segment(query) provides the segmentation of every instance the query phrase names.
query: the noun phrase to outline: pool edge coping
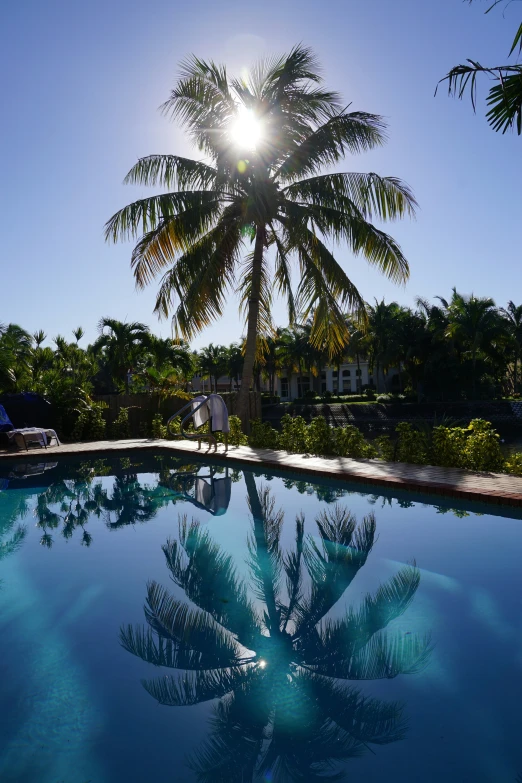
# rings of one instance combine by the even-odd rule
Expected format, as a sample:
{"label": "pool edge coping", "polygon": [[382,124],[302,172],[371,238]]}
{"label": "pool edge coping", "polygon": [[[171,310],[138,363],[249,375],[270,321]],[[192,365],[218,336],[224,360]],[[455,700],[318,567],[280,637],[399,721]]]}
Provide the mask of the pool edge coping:
{"label": "pool edge coping", "polygon": [[198,449],[196,443],[189,441],[173,441],[161,439],[130,439],[114,441],[98,441],[70,444],[39,450],[0,453],[0,460],[37,459],[48,455],[57,456],[103,453],[118,451],[144,451],[153,449],[167,452],[213,459],[223,462],[238,462],[255,466],[330,478],[334,480],[422,492],[429,494],[483,502],[489,505],[497,505],[522,507],[522,478],[489,472],[474,472],[456,468],[449,468],[372,460],[345,458],[328,458],[264,449],[256,449],[246,446],[231,446],[226,453],[222,444],[218,444],[217,451],[210,447]]}

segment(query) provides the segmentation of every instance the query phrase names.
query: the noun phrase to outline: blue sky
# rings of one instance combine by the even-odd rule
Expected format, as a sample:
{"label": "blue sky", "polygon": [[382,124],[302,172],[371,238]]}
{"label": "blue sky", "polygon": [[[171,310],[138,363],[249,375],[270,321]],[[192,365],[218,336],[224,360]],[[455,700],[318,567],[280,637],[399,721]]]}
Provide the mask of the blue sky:
{"label": "blue sky", "polygon": [[[522,140],[511,134],[503,137],[490,131],[481,112],[474,116],[470,104],[447,98],[444,87],[434,99],[435,84],[452,66],[468,57],[493,65],[505,61],[519,18],[518,5],[485,16],[486,2],[469,5],[461,0],[299,0],[265,0],[262,4],[201,0],[183,4],[165,0],[91,0],[90,4],[71,0],[19,0],[4,7],[0,37],[2,83],[1,291],[0,322],[18,322],[31,331],[42,328],[52,337],[82,325],[92,341],[100,316],[143,321],[166,337],[171,326],[152,315],[155,288],[136,293],[129,265],[131,244],[105,245],[102,225],[117,209],[145,193],[120,183],[137,158],[152,153],[192,153],[183,133],[156,110],[175,83],[178,63],[189,53],[224,62],[236,73],[260,56],[288,51],[297,41],[312,46],[322,60],[326,82],[356,108],[384,115],[389,123],[390,142],[383,149],[347,160],[343,170],[374,171],[403,178],[411,185],[420,204],[417,221],[390,225],[388,230],[400,241],[411,265],[411,278],[405,288],[394,286],[344,249],[337,254],[367,300],[377,297],[412,305],[416,296],[449,295],[452,285],[464,292],[492,296],[499,305],[520,300],[520,190]],[[242,333],[236,304],[232,301],[223,320],[203,333],[193,345],[232,342]],[[276,322],[285,323],[283,307],[276,303]]]}

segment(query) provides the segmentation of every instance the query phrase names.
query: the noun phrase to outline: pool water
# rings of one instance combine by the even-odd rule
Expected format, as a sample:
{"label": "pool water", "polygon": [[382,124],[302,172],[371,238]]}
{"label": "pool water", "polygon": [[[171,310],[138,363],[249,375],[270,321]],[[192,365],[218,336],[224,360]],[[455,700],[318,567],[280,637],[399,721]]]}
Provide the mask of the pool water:
{"label": "pool water", "polygon": [[518,509],[475,506],[408,494],[374,494],[374,489],[283,474],[270,475],[154,454],[82,460],[0,464],[0,782],[5,783],[187,783],[341,780],[390,783],[409,780],[427,783],[516,783],[522,773],[522,520]]}

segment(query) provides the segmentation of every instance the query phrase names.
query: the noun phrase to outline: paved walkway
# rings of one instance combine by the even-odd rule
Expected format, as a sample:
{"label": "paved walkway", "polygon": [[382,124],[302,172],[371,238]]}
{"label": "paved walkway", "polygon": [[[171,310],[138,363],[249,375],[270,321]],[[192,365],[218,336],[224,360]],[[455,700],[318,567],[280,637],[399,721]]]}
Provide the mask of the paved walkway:
{"label": "paved walkway", "polygon": [[235,462],[286,471],[299,472],[345,481],[386,486],[391,489],[413,490],[497,504],[522,506],[522,478],[500,474],[485,472],[478,473],[459,469],[385,462],[377,460],[358,460],[347,458],[323,458],[264,449],[254,449],[246,446],[232,447],[225,453],[224,446],[220,444],[216,453],[204,442],[199,451],[195,442],[145,439],[132,439],[120,441],[105,441],[71,444],[48,448],[45,452],[38,450],[0,453],[0,459],[25,459],[29,456],[39,458],[58,455],[143,449],[164,450],[179,454],[198,455],[203,458],[209,456],[220,461]]}

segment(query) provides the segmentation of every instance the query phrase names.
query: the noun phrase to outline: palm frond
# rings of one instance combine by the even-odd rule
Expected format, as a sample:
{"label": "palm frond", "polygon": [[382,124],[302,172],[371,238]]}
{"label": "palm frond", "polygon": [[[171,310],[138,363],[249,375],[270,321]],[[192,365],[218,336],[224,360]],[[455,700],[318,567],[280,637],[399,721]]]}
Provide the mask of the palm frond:
{"label": "palm frond", "polygon": [[256,676],[255,667],[234,668],[202,672],[187,673],[179,677],[165,677],[142,681],[143,686],[160,704],[168,706],[187,706],[222,697],[226,694],[242,687],[244,683]]}
{"label": "palm frond", "polygon": [[299,514],[296,519],[296,543],[295,552],[290,552],[285,556],[283,561],[286,574],[287,591],[289,598],[288,606],[284,612],[283,617],[283,628],[284,630],[301,600],[302,596],[301,590],[302,586],[302,566],[304,543],[304,514]]}
{"label": "palm frond", "polygon": [[158,185],[171,189],[188,190],[215,190],[216,184],[217,172],[215,168],[203,162],[174,155],[151,155],[141,159],[133,166],[124,179],[124,184],[138,184],[147,186]]}
{"label": "palm frond", "polygon": [[11,538],[4,542],[0,542],[0,560],[3,559],[17,551],[21,546],[27,534],[27,528],[21,524],[17,528]]}
{"label": "palm frond", "polygon": [[414,634],[381,632],[372,637],[368,643],[352,655],[347,651],[336,650],[331,657],[325,656],[323,662],[311,665],[312,670],[317,674],[339,679],[356,680],[368,680],[391,679],[401,674],[411,674],[420,672],[427,666],[432,649],[431,639],[429,635],[421,636]]}
{"label": "palm frond", "polygon": [[284,513],[280,510],[275,511],[275,501],[268,488],[262,487],[258,495],[253,478],[245,473],[245,479],[248,489],[249,483],[255,485],[249,490],[248,503],[249,509],[252,516],[252,531],[248,539],[249,558],[248,563],[252,578],[253,588],[257,597],[265,602],[268,612],[268,619],[271,626],[279,627],[279,601],[278,597],[282,572],[282,555],[280,549],[280,537]]}
{"label": "palm frond", "polygon": [[338,504],[332,508],[324,512],[316,518],[320,539],[320,548],[310,536],[304,548],[304,558],[311,580],[311,591],[309,597],[299,604],[299,615],[296,626],[296,637],[306,636],[329,611],[342,596],[366,561],[374,543],[376,526],[374,514],[367,515],[358,526],[354,516]]}
{"label": "palm frond", "polygon": [[[271,312],[273,285],[273,281],[270,274],[270,270],[264,258],[261,267],[261,276],[258,299],[259,303],[258,324],[258,333],[263,334],[270,334],[273,330],[273,324]],[[236,291],[239,296],[240,312],[244,318],[247,316],[252,295],[253,287],[253,281],[252,268],[254,261],[254,253],[249,253],[242,262],[240,268],[240,283]]]}
{"label": "palm frond", "polygon": [[[138,200],[115,213],[105,225],[105,240],[114,242],[135,237],[140,233],[145,234],[155,230],[170,219],[177,218],[183,220],[182,216],[185,212],[185,229],[189,225],[199,227],[199,235],[203,232],[210,221],[218,215],[223,196],[220,191],[210,190],[196,190],[175,192],[157,195]],[[182,236],[178,249],[185,249]]]}
{"label": "palm frond", "polygon": [[363,112],[340,113],[330,118],[306,138],[285,160],[277,171],[278,180],[290,182],[304,176],[316,174],[322,167],[332,165],[340,161],[347,153],[356,154],[384,144],[386,124],[380,116]]}
{"label": "palm frond", "polygon": [[395,701],[387,702],[365,696],[357,689],[302,670],[299,677],[325,716],[363,745],[375,744],[382,745],[404,739],[406,724],[403,714],[403,705]]}
{"label": "palm frond", "polygon": [[376,218],[382,220],[392,220],[409,216],[413,218],[417,204],[410,187],[396,177],[382,177],[374,173],[365,173],[354,172],[323,175],[296,182],[283,189],[283,194],[291,200],[308,204],[329,207],[336,210],[353,212],[355,208],[367,221]]}
{"label": "palm frond", "polygon": [[[175,669],[202,671],[223,668],[224,663],[221,647],[216,651],[211,644],[205,650],[195,650],[181,642],[159,635],[150,629],[129,625],[120,627],[120,643],[124,649],[148,663],[157,666]],[[226,665],[240,662],[239,656],[235,661],[227,660]]]}
{"label": "palm frond", "polygon": [[174,582],[183,589],[188,598],[200,608],[212,615],[215,620],[238,637],[242,644],[250,649],[255,649],[260,632],[260,625],[255,611],[247,596],[246,586],[239,577],[232,556],[223,552],[220,546],[213,541],[209,533],[193,520],[190,525],[185,517],[180,517],[179,522],[179,541],[169,539],[163,550],[170,573]]}
{"label": "palm frond", "polygon": [[172,318],[175,336],[190,339],[222,314],[227,290],[233,285],[235,278],[235,269],[242,244],[240,224],[236,221],[223,218],[216,227],[190,248],[162,278],[156,301],[155,312],[166,316],[177,297],[177,307]]}
{"label": "palm frond", "polygon": [[188,605],[175,599],[167,590],[157,583],[153,581],[147,584],[147,600],[145,608],[145,613],[148,624],[157,634],[165,640],[169,639],[186,648],[204,653],[211,651],[213,655],[221,661],[223,666],[234,665],[239,655],[239,648],[232,635],[224,627],[219,624],[205,611],[190,609]]}

